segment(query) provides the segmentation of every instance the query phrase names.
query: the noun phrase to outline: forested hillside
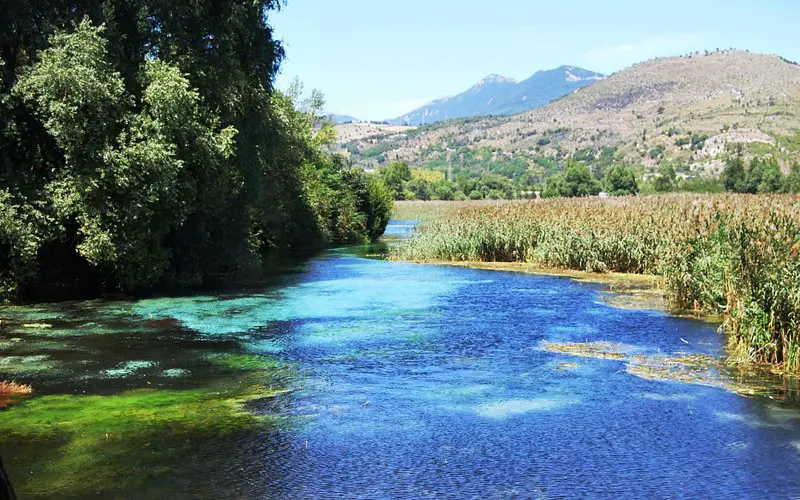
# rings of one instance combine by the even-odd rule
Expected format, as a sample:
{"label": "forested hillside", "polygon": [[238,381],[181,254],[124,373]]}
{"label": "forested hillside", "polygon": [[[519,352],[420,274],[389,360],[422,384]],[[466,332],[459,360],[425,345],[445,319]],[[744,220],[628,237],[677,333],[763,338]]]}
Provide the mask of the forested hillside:
{"label": "forested hillside", "polygon": [[71,2],[44,0],[40,2],[5,2],[0,11],[0,298],[33,296],[49,298],[177,284],[194,284],[235,277],[288,250],[367,240],[382,234],[392,204],[381,182],[346,167],[340,159],[322,152],[321,146],[334,140],[333,126],[322,119],[320,96],[283,95],[273,89],[273,78],[285,53],[274,37],[266,15],[281,4],[277,0],[173,2],[169,1]]}

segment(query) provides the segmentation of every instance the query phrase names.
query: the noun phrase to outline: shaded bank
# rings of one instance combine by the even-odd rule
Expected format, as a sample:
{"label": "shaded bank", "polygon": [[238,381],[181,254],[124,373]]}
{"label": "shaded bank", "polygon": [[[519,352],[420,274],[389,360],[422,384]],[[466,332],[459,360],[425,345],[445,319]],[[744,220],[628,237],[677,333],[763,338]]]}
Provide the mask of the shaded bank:
{"label": "shaded bank", "polygon": [[273,0],[199,2],[191,8],[174,9],[158,3],[133,0],[119,3],[71,2],[68,7],[32,9],[25,2],[3,4],[3,37],[0,60],[0,299],[38,301],[135,292],[161,287],[239,279],[273,258],[305,249],[364,242],[379,237],[388,221],[392,198],[379,179],[351,167],[324,147],[336,140],[332,124],[323,115],[324,100],[317,91],[307,98],[298,87],[283,94],[272,87],[284,54],[267,18],[281,3]]}

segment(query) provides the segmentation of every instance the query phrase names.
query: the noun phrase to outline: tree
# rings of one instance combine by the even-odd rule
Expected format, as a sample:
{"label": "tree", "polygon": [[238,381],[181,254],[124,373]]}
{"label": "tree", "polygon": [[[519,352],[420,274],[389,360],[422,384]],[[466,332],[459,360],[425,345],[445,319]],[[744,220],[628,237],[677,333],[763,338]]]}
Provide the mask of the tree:
{"label": "tree", "polygon": [[790,172],[786,177],[784,181],[784,192],[797,194],[800,193],[800,164],[794,163],[791,168]]}
{"label": "tree", "polygon": [[659,167],[658,174],[659,174],[654,180],[654,189],[658,192],[667,192],[672,191],[675,187],[676,173],[670,162],[665,162]]}
{"label": "tree", "polygon": [[411,180],[411,170],[408,165],[404,162],[395,161],[390,163],[385,167],[381,168],[378,172],[386,185],[392,192],[396,200],[402,194],[405,187],[405,183]]}
{"label": "tree", "polygon": [[638,187],[635,176],[632,170],[622,165],[613,165],[604,178],[604,188],[610,195],[615,196],[633,195],[638,193]]}
{"label": "tree", "polygon": [[601,189],[600,183],[594,177],[591,173],[588,167],[570,159],[567,163],[566,167],[563,173],[552,177],[548,180],[543,196],[548,197],[560,196],[565,197],[580,197],[597,195]]}
{"label": "tree", "polygon": [[744,163],[741,152],[741,148],[737,148],[737,153],[726,160],[726,165],[721,176],[722,181],[724,186],[727,191],[737,192],[742,193],[747,191],[747,176]]}
{"label": "tree", "polygon": [[59,290],[89,293],[105,290],[131,290],[170,282],[197,283],[222,277],[234,278],[258,265],[260,260],[292,249],[375,238],[389,215],[383,185],[321,149],[334,140],[334,129],[321,112],[324,100],[318,91],[303,101],[301,88],[290,97],[273,90],[272,82],[284,53],[280,44],[273,39],[267,16],[279,1],[198,0],[185,9],[168,2],[66,2],[43,0],[31,9],[31,2],[8,2],[0,8],[0,249],[0,298],[28,292]]}
{"label": "tree", "polygon": [[541,196],[548,198],[566,196],[567,189],[565,185],[564,177],[563,173],[559,173],[548,178]]}
{"label": "tree", "polygon": [[442,200],[453,200],[454,192],[451,184],[445,181],[440,183],[435,186],[435,195],[437,199]]}
{"label": "tree", "polygon": [[405,187],[408,191],[412,192],[414,196],[413,199],[420,200],[430,200],[432,196],[433,191],[430,183],[424,179],[417,176],[406,183]]}
{"label": "tree", "polygon": [[772,159],[763,160],[758,158],[753,158],[747,171],[744,184],[744,192],[751,193],[775,193],[780,191],[783,186],[783,176],[778,165],[776,160]]}

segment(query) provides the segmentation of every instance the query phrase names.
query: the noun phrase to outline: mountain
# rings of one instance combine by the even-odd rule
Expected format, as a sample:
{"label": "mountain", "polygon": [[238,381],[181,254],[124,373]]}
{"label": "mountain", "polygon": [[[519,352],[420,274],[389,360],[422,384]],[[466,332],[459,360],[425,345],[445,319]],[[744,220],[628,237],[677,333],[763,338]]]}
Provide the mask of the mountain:
{"label": "mountain", "polygon": [[511,154],[520,153],[530,157],[562,157],[577,152],[583,156],[597,154],[604,148],[612,148],[619,160],[650,169],[667,157],[687,169],[719,173],[724,157],[735,143],[742,144],[748,154],[773,154],[786,166],[789,161],[800,160],[800,66],[779,56],[732,50],[726,50],[650,60],[633,66],[539,108],[512,116],[479,118],[444,122],[397,134],[361,138],[350,150],[355,151],[362,143],[380,149],[386,158],[400,158],[415,164],[424,164],[435,159],[441,161],[447,152],[463,147],[471,149],[491,148]]}
{"label": "mountain", "polygon": [[334,124],[343,124],[357,122],[361,121],[352,116],[348,115],[331,114],[330,117]]}
{"label": "mountain", "polygon": [[539,71],[527,79],[521,82],[495,74],[489,75],[467,90],[455,96],[435,100],[400,117],[390,120],[390,123],[408,125],[428,124],[449,119],[474,116],[501,115],[510,115],[539,107],[582,87],[604,78],[601,74],[570,66],[562,66],[553,70]]}

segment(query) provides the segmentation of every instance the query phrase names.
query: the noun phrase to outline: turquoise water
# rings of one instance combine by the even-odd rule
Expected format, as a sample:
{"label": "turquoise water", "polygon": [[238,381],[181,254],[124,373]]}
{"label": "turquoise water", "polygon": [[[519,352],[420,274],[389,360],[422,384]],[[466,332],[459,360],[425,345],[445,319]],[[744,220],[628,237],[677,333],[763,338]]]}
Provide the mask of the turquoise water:
{"label": "turquoise water", "polygon": [[[36,390],[32,398],[0,413],[0,422],[34,402],[59,394],[94,394],[109,398],[142,387],[157,391],[181,391],[231,380],[236,373],[209,362],[216,354],[235,354],[241,360],[265,359],[291,369],[260,381],[263,387],[281,388],[279,395],[249,399],[242,407],[250,414],[276,418],[269,426],[243,427],[224,437],[158,431],[151,441],[169,443],[168,452],[146,455],[148,462],[134,460],[145,453],[139,440],[123,450],[148,480],[114,483],[82,489],[79,481],[32,486],[29,469],[38,465],[33,453],[65,445],[63,436],[31,440],[7,435],[0,438],[0,450],[12,477],[35,497],[168,498],[385,497],[580,497],[635,498],[668,496],[788,498],[800,496],[800,408],[793,398],[743,397],[719,388],[669,381],[644,380],[627,372],[623,361],[572,357],[540,350],[541,342],[607,341],[624,344],[641,355],[722,354],[722,339],[714,325],[654,311],[618,309],[604,303],[601,288],[561,278],[391,262],[363,257],[380,249],[353,248],[327,252],[251,289],[208,295],[154,298],[132,302],[89,302],[0,311],[0,378],[30,382]],[[408,226],[397,222],[389,227],[389,236],[404,232]],[[118,457],[89,463],[100,471]],[[249,371],[249,381],[265,372]],[[32,417],[29,425],[46,425]]]}

